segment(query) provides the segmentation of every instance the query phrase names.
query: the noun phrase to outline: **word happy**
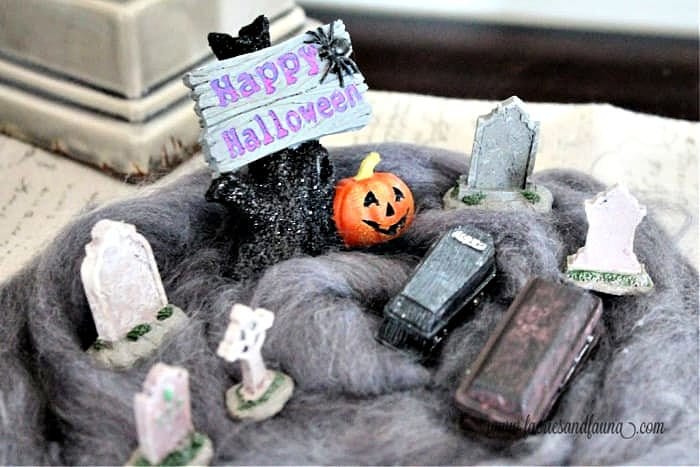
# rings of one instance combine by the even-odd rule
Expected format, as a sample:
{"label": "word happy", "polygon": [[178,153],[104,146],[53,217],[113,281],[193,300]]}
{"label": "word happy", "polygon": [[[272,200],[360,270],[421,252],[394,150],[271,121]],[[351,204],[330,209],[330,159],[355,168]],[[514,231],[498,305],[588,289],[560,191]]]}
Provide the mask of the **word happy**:
{"label": "word happy", "polygon": [[225,107],[230,103],[236,103],[243,98],[248,98],[264,90],[266,95],[274,95],[278,88],[274,85],[281,75],[286,85],[293,85],[297,83],[298,79],[297,75],[301,68],[300,58],[310,67],[306,76],[313,76],[319,74],[319,67],[317,49],[313,46],[306,45],[299,48],[296,54],[289,52],[285,53],[273,61],[268,61],[261,65],[256,67],[254,74],[248,72],[238,73],[236,81],[238,88],[232,83],[231,76],[226,74],[209,82],[210,86],[219,99],[219,106]]}

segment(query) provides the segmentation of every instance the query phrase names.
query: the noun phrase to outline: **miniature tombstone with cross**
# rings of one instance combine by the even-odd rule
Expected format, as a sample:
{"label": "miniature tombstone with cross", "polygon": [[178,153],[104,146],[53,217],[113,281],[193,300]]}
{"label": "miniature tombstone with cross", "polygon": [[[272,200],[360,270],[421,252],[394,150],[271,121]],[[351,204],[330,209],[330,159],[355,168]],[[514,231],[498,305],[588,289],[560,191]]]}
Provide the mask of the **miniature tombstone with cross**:
{"label": "miniature tombstone with cross", "polygon": [[294,384],[291,378],[283,373],[267,369],[262,358],[261,351],[267,330],[273,325],[274,313],[262,308],[253,309],[241,304],[235,304],[230,311],[230,323],[217,350],[218,355],[230,362],[241,361],[242,383],[233,386],[226,392],[226,401],[229,411],[233,417],[260,420],[271,417],[280,411],[292,395]]}

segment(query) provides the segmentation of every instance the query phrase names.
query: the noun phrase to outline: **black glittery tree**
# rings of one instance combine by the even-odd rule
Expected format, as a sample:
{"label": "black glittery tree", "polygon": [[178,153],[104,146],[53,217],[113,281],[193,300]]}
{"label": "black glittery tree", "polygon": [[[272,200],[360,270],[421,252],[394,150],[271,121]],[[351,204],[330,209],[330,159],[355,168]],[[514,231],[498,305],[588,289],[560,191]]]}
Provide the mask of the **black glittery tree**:
{"label": "black glittery tree", "polygon": [[[299,145],[279,151],[251,163],[242,170],[226,173],[213,180],[205,199],[228,206],[237,218],[236,233],[240,240],[235,275],[242,276],[257,272],[268,266],[297,255],[316,255],[329,246],[339,245],[332,219],[332,203],[334,191],[334,170],[326,149],[316,140],[310,140]],[[208,37],[210,47],[217,58],[221,60],[256,51],[270,46],[269,21],[263,16],[259,16],[250,24],[241,28],[236,38],[226,34],[210,33]]]}

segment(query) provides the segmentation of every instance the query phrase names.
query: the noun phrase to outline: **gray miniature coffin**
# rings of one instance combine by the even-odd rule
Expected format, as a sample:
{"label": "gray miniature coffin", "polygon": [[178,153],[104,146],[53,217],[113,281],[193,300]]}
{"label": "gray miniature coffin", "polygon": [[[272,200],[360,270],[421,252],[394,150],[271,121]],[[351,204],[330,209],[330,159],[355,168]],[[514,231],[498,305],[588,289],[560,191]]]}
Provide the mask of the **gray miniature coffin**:
{"label": "gray miniature coffin", "polygon": [[444,195],[444,208],[476,208],[502,210],[532,209],[538,212],[547,212],[551,209],[552,195],[546,188],[532,184],[529,180],[534,168],[539,134],[539,122],[533,121],[525,110],[523,102],[514,95],[499,104],[490,114],[478,117],[473,145],[468,176],[461,175],[455,186]]}
{"label": "gray miniature coffin", "polygon": [[452,327],[459,324],[460,316],[469,311],[469,305],[474,306],[479,303],[479,294],[496,274],[495,259],[495,248],[491,235],[472,227],[461,226],[451,229],[432,245],[427,254],[419,264],[403,290],[384,307],[384,320],[378,332],[377,339],[384,344],[420,357],[430,357],[438,348]]}
{"label": "gray miniature coffin", "polygon": [[338,20],[314,31],[290,39],[280,44],[251,53],[224,60],[193,70],[184,77],[185,84],[192,89],[191,97],[196,101],[195,111],[199,115],[203,131],[200,140],[206,160],[215,173],[229,172],[260,158],[293,145],[325,135],[361,128],[369,121],[371,110],[363,95],[368,88],[361,73],[349,58],[351,51],[350,37],[342,21]]}

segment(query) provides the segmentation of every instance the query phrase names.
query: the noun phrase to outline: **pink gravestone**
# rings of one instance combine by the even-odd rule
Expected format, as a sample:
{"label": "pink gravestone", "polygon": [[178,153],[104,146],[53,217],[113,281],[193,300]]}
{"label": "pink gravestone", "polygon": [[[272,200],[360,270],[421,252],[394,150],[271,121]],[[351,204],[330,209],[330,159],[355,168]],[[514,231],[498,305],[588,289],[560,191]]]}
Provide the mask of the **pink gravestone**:
{"label": "pink gravestone", "polygon": [[638,260],[633,250],[636,228],[646,214],[646,210],[624,186],[617,185],[585,202],[585,208],[588,224],[588,229],[585,245],[567,259],[567,275],[572,281],[585,288],[617,295],[642,293],[651,290],[653,284],[644,267]]}
{"label": "pink gravestone", "polygon": [[81,278],[99,338],[88,351],[99,363],[114,369],[123,369],[131,367],[138,361],[147,358],[168,338],[187,322],[187,317],[182,310],[168,302],[150,244],[131,224],[105,219],[96,222],[91,232],[92,240],[85,247],[86,255],[81,266]]}
{"label": "pink gravestone", "polygon": [[135,395],[134,402],[136,422],[140,449],[145,458],[152,464],[160,463],[170,452],[174,451],[193,430],[190,408],[188,373],[186,369],[158,363],[150,369],[143,386],[143,392]]}
{"label": "pink gravestone", "polygon": [[274,313],[262,308],[253,309],[241,304],[234,304],[230,314],[231,321],[219,346],[217,352],[220,356],[230,362],[241,360],[242,383],[235,385],[226,392],[227,407],[235,418],[248,418],[259,420],[273,416],[283,408],[293,391],[293,380],[283,373],[266,369],[261,352],[267,330],[273,325]]}
{"label": "pink gravestone", "polygon": [[99,337],[102,341],[113,342],[123,338],[135,325],[155,321],[157,312],[167,304],[167,299],[151,247],[147,240],[131,224],[104,219],[97,222],[91,231],[92,241],[85,246],[86,255],[81,266],[81,278]]}
{"label": "pink gravestone", "polygon": [[190,454],[191,459],[179,459],[196,464],[208,463],[211,458],[211,444],[207,437],[194,431],[191,416],[189,384],[189,377],[186,368],[157,363],[150,370],[143,384],[143,391],[134,396],[134,407],[139,447],[130,460],[129,464],[138,463],[139,459],[144,459],[152,465],[159,464],[171,454],[178,451]]}

